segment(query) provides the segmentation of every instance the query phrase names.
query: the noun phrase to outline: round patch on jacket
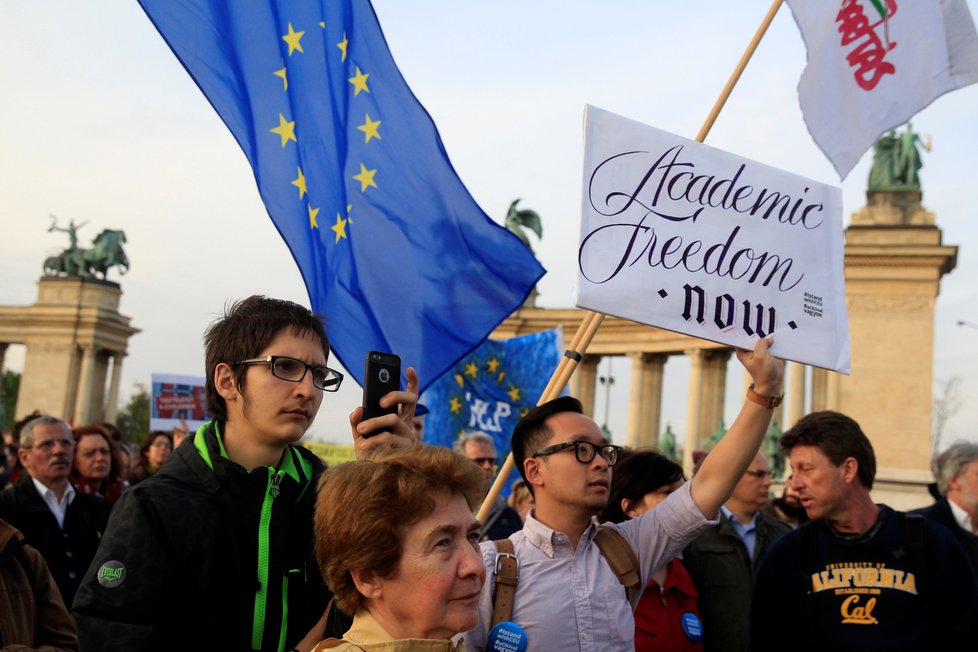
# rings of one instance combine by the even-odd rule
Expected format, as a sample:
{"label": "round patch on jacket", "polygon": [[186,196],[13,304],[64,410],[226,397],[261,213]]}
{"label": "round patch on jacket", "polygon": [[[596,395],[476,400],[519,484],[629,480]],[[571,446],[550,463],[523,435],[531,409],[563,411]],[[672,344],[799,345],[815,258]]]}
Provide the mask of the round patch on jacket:
{"label": "round patch on jacket", "polygon": [[702,641],[703,635],[702,623],[696,615],[690,612],[685,612],[681,619],[681,626],[687,638],[693,642],[698,642]]}
{"label": "round patch on jacket", "polygon": [[122,562],[115,560],[111,560],[104,563],[99,569],[97,575],[97,580],[100,585],[106,588],[115,588],[122,584],[126,576],[126,569]]}

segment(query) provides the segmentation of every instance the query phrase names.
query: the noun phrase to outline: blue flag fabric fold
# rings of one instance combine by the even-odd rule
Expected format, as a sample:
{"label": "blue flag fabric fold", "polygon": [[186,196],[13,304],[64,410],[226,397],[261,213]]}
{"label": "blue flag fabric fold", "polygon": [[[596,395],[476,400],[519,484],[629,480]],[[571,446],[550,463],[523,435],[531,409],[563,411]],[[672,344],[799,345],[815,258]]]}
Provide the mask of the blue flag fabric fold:
{"label": "blue flag fabric fold", "polygon": [[363,360],[367,350],[393,351],[418,370],[424,388],[484,339],[504,318],[519,306],[545,271],[518,238],[493,222],[474,201],[452,167],[433,121],[411,92],[392,58],[372,7],[367,0],[326,0],[231,2],[224,0],[139,0],[142,7],[233,134],[252,165],[262,200],[300,269],[314,310],[327,317],[330,341],[343,366],[362,384]]}
{"label": "blue flag fabric fold", "polygon": [[[430,386],[421,399],[430,411],[424,423],[424,443],[452,447],[463,433],[479,431],[493,437],[500,465],[510,451],[512,432],[520,417],[537,404],[560,360],[562,348],[562,330],[558,328],[500,341],[488,340],[460,360],[452,369]],[[507,492],[514,478],[507,485]]]}

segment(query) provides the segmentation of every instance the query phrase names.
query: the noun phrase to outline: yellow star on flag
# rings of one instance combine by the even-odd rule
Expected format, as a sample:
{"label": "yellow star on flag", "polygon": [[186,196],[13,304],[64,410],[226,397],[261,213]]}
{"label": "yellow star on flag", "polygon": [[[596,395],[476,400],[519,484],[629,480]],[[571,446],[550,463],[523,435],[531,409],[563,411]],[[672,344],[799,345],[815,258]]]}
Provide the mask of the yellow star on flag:
{"label": "yellow star on flag", "polygon": [[307,191],[306,180],[304,175],[300,167],[298,167],[298,177],[291,182],[291,184],[297,187],[299,191],[300,195],[300,201],[304,196]]}
{"label": "yellow star on flag", "polygon": [[521,396],[520,390],[514,385],[510,385],[510,390],[506,393],[509,397],[514,403],[520,400]]}
{"label": "yellow star on flag", "polygon": [[462,406],[461,402],[458,397],[454,396],[450,399],[450,410],[453,414],[457,414],[461,411]]}
{"label": "yellow star on flag", "polygon": [[325,29],[326,25],[326,23],[322,21],[319,24],[321,28]]}
{"label": "yellow star on flag", "polygon": [[289,140],[297,142],[297,139],[295,135],[295,121],[287,121],[281,113],[279,119],[279,126],[275,128],[270,129],[271,132],[280,135],[282,148],[284,149]]}
{"label": "yellow star on flag", "polygon": [[291,56],[297,49],[301,54],[303,52],[300,41],[305,31],[295,32],[291,23],[288,23],[288,27],[289,33],[281,38],[288,44],[289,48],[288,55]]}
{"label": "yellow star on flag", "polygon": [[283,81],[283,90],[287,92],[288,86],[287,75],[287,71],[284,66],[280,70],[274,71],[274,75],[279,76]]}
{"label": "yellow star on flag", "polygon": [[343,35],[343,40],[337,43],[336,45],[341,51],[341,62],[344,62],[347,57],[347,50],[349,42],[345,31]]}
{"label": "yellow star on flag", "polygon": [[352,177],[354,179],[360,182],[361,186],[361,192],[365,192],[368,187],[372,187],[376,188],[378,187],[374,179],[377,169],[369,170],[361,163],[360,166],[361,170],[359,174]]}
{"label": "yellow star on flag", "polygon": [[320,210],[319,208],[314,208],[310,206],[312,205],[307,205],[309,217],[310,225],[311,228],[314,229],[318,228],[317,216]]}
{"label": "yellow star on flag", "polygon": [[489,373],[494,374],[498,369],[501,364],[499,360],[493,357],[487,361],[487,369]]}
{"label": "yellow star on flag", "polygon": [[378,129],[381,123],[381,120],[372,121],[369,114],[365,114],[365,123],[357,127],[357,129],[363,131],[365,135],[365,143],[369,143],[372,137],[373,138],[381,139]]}
{"label": "yellow star on flag", "polygon": [[501,371],[498,376],[497,379],[497,383],[501,384],[502,383],[504,378],[505,378],[506,373],[505,371]]}
{"label": "yellow star on flag", "polygon": [[349,204],[346,207],[347,217],[347,221],[351,224],[353,224],[353,220],[350,216],[350,212],[352,211],[352,206],[353,205]]}
{"label": "yellow star on flag", "polygon": [[464,387],[464,379],[462,375],[458,373],[456,373],[455,375],[454,373],[454,378],[457,383],[460,387]]}
{"label": "yellow star on flag", "polygon": [[345,228],[348,220],[343,220],[338,212],[336,216],[337,219],[336,223],[330,228],[334,231],[336,235],[336,239],[335,243],[338,244],[341,238],[344,239],[348,236],[346,236]]}
{"label": "yellow star on flag", "polygon": [[466,375],[473,379],[477,378],[478,370],[478,365],[474,362],[470,362],[465,366],[464,373]]}
{"label": "yellow star on flag", "polygon": [[371,92],[370,91],[367,85],[367,80],[370,74],[364,74],[357,65],[356,70],[356,76],[347,79],[349,82],[354,85],[354,93],[356,97],[361,91]]}

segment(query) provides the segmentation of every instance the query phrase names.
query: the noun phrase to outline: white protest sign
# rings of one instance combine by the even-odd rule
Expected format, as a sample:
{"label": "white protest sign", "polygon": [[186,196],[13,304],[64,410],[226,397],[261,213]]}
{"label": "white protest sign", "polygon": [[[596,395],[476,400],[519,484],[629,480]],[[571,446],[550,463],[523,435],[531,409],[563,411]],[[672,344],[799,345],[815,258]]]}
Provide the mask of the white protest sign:
{"label": "white protest sign", "polygon": [[840,189],[813,181],[587,106],[577,306],[728,345],[753,349],[758,338],[775,335],[774,353],[780,357],[849,374],[850,344],[844,293],[842,207]]}

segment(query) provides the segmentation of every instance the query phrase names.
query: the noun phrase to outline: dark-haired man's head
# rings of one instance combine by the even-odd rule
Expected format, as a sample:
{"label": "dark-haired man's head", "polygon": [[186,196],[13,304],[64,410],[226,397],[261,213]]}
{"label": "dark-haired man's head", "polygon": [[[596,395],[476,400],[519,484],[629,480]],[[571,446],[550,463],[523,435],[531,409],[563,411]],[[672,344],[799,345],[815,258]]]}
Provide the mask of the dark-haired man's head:
{"label": "dark-haired man's head", "polygon": [[306,308],[293,302],[256,295],[234,303],[226,311],[225,315],[209,326],[204,335],[205,353],[205,391],[209,413],[219,422],[225,422],[228,416],[226,402],[215,385],[215,371],[218,365],[223,363],[233,366],[234,379],[240,392],[245,390],[249,368],[245,365],[236,365],[239,361],[256,358],[282,333],[301,338],[305,337],[313,340],[321,351],[324,365],[329,351],[329,344],[322,321],[319,317]]}
{"label": "dark-haired man's head", "polygon": [[560,397],[535,408],[521,419],[514,430],[512,441],[514,459],[524,479],[532,489],[536,502],[536,515],[546,524],[553,526],[562,524],[576,528],[606,507],[610,490],[611,468],[617,460],[619,447],[608,444],[603,432],[594,420],[584,415],[579,400],[569,397]]}
{"label": "dark-haired man's head", "polygon": [[806,415],[781,436],[781,444],[788,456],[793,472],[790,482],[793,490],[797,492],[809,518],[831,518],[844,509],[853,491],[869,492],[872,488],[876,470],[875,456],[871,443],[854,420],[838,412],[822,411]]}

